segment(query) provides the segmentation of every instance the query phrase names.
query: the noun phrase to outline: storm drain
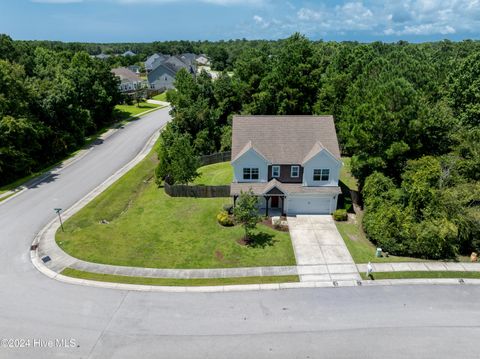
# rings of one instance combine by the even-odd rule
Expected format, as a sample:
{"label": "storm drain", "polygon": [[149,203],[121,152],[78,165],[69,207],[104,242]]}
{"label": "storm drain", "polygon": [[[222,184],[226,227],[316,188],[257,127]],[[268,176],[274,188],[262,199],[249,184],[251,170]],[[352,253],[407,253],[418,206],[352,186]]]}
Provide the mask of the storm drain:
{"label": "storm drain", "polygon": [[51,258],[48,256],[44,256],[43,258],[42,256],[42,261],[45,263],[49,262],[50,260],[51,262]]}

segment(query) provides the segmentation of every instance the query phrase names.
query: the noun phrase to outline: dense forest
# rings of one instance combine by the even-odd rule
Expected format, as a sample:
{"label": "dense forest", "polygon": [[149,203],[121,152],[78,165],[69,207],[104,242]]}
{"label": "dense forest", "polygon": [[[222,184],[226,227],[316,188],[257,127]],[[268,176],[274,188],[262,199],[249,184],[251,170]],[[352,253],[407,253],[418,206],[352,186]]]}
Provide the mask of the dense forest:
{"label": "dense forest", "polygon": [[[364,228],[369,238],[389,253],[430,258],[448,258],[475,249],[480,251],[480,41],[413,43],[312,42],[297,33],[287,39],[276,41],[251,41],[199,42],[179,41],[138,44],[90,44],[30,41],[13,41],[6,36],[0,36],[0,183],[7,183],[58,159],[84,143],[85,136],[112,120],[112,109],[120,100],[115,79],[110,72],[110,67],[138,63],[154,52],[174,54],[186,52],[205,53],[210,56],[214,68],[224,72],[214,81],[205,73],[193,77],[183,70],[176,75],[176,90],[168,93],[174,119],[161,134],[160,162],[168,165],[177,152],[205,154],[230,148],[232,114],[334,114],[343,155],[352,157],[352,171],[359,181],[365,203]],[[127,50],[133,50],[137,55],[131,57],[113,56],[105,62],[88,56],[100,53],[119,54]]]}
{"label": "dense forest", "polygon": [[412,44],[404,42],[388,44],[378,42],[369,44],[351,43],[313,42],[298,34],[287,39],[274,43],[261,43],[240,53],[233,63],[233,75],[224,72],[215,82],[205,73],[193,78],[185,72],[177,75],[176,84],[177,91],[168,93],[174,119],[161,136],[160,159],[167,166],[175,155],[166,149],[177,146],[180,137],[183,149],[188,142],[195,153],[204,154],[230,148],[231,122],[232,114],[332,114],[335,118],[343,155],[352,157],[352,171],[358,180],[365,199],[364,227],[369,238],[391,254],[447,259],[480,247],[480,43],[471,41]]}
{"label": "dense forest", "polygon": [[22,42],[13,42],[8,36],[0,35],[0,186],[41,169],[61,159],[67,154],[77,149],[84,144],[86,136],[93,133],[98,129],[113,121],[113,107],[119,102],[118,83],[107,64],[92,58],[85,52],[75,52],[67,50],[56,51]]}

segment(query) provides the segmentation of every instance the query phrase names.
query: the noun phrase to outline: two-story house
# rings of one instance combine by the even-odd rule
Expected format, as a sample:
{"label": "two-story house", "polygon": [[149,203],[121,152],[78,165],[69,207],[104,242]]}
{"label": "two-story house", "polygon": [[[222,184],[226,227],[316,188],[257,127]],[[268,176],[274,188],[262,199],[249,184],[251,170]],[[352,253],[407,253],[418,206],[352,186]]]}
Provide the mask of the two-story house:
{"label": "two-story house", "polygon": [[120,80],[119,86],[119,90],[123,93],[131,94],[136,91],[147,87],[147,83],[139,77],[140,76],[129,69],[124,67],[118,67],[120,68],[115,68],[111,70]]}
{"label": "two-story house", "polygon": [[234,116],[232,126],[232,153],[231,162],[234,172],[234,177],[231,187],[231,195],[235,202],[242,191],[252,190],[260,199],[260,207],[265,209],[266,216],[271,208],[277,208],[284,214],[330,214],[336,209],[338,196],[341,192],[338,183],[340,170],[342,165],[333,116]]}

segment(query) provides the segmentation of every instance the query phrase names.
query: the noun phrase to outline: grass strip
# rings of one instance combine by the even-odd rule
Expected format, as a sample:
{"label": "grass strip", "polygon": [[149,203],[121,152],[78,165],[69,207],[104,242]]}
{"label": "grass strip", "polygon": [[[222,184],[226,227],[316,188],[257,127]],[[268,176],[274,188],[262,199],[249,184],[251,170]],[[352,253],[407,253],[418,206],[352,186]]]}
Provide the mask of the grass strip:
{"label": "grass strip", "polygon": [[[459,278],[476,279],[480,279],[480,272],[451,271],[403,271],[399,272],[374,272],[372,277],[376,280],[387,279],[411,279],[422,278],[427,279],[450,278]],[[369,279],[366,275],[366,273],[360,273],[363,280]]]}
{"label": "grass strip", "polygon": [[285,283],[283,282],[299,282],[299,277],[294,275],[286,276],[265,276],[247,277],[225,278],[187,279],[163,278],[135,277],[116,275],[104,274],[81,271],[70,268],[66,268],[60,273],[63,275],[76,278],[83,279],[105,282],[109,282],[131,284],[165,286],[214,286],[229,285],[252,284]]}

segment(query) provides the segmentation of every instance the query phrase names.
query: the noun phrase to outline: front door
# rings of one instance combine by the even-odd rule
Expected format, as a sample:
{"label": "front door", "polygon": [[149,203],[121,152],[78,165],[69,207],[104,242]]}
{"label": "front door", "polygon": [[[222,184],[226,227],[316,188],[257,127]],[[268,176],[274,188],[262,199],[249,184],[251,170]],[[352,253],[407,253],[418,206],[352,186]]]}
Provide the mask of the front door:
{"label": "front door", "polygon": [[278,208],[279,206],[279,197],[277,196],[272,196],[271,199],[271,208]]}

